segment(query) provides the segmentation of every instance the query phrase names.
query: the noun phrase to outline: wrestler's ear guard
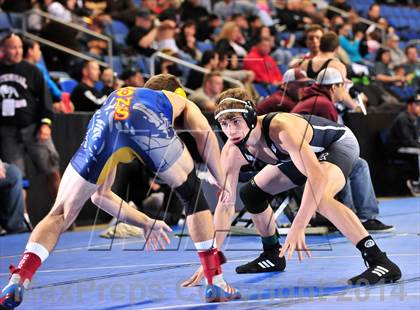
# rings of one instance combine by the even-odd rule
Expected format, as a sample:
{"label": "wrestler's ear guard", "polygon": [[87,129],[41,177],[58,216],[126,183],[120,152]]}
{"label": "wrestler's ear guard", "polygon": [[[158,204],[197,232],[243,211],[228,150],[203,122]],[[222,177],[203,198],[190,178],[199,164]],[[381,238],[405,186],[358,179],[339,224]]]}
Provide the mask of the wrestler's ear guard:
{"label": "wrestler's ear guard", "polygon": [[187,98],[187,95],[184,89],[180,87],[179,87],[173,92],[185,98]]}

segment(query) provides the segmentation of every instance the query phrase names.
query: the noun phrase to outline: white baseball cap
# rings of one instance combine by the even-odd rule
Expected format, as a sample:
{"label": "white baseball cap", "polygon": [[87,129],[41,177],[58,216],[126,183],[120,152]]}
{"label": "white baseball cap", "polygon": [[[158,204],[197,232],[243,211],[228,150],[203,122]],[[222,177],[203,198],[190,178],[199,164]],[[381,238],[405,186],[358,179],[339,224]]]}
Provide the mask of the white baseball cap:
{"label": "white baseball cap", "polygon": [[327,67],[327,68],[320,71],[317,77],[316,82],[317,84],[324,85],[340,84],[341,83],[345,84],[346,88],[351,87],[353,83],[349,80],[344,78],[343,77],[341,73],[338,69],[331,67]]}
{"label": "white baseball cap", "polygon": [[293,68],[286,71],[283,76],[283,83],[287,83],[295,81],[304,80],[308,80],[307,73],[299,68]]}

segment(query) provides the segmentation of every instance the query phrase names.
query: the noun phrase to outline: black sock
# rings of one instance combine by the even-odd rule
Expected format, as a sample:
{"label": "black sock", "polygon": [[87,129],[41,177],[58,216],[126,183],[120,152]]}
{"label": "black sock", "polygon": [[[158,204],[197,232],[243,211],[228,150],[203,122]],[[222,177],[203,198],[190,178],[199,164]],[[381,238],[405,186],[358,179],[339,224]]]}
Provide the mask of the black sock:
{"label": "black sock", "polygon": [[274,235],[267,237],[261,237],[262,245],[263,243],[263,248],[264,252],[270,252],[274,253],[279,250],[281,246],[279,240],[279,235],[277,231],[276,231]]}
{"label": "black sock", "polygon": [[356,246],[360,251],[362,253],[362,257],[368,261],[372,261],[378,258],[383,257],[384,254],[379,248],[376,244],[372,237],[369,235],[358,242]]}

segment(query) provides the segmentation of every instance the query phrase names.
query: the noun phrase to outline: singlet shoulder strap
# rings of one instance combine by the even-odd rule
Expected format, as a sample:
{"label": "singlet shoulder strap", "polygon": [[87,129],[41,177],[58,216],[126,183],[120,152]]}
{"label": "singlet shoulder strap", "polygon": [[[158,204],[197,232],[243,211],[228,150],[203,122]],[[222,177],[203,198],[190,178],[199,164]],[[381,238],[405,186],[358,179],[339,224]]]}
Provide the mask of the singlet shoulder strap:
{"label": "singlet shoulder strap", "polygon": [[270,124],[272,120],[278,113],[279,112],[274,112],[267,114],[263,119],[262,128],[262,132],[264,136],[267,146],[271,148],[271,147],[273,144],[273,142],[270,137]]}
{"label": "singlet shoulder strap", "polygon": [[307,67],[307,75],[308,77],[313,79],[316,78],[316,74],[313,70],[312,65],[312,60],[311,58],[308,62]]}
{"label": "singlet shoulder strap", "polygon": [[319,71],[318,72],[318,73],[324,69],[326,69],[331,61],[334,59],[332,58],[329,59],[325,62],[324,63],[321,67]]}

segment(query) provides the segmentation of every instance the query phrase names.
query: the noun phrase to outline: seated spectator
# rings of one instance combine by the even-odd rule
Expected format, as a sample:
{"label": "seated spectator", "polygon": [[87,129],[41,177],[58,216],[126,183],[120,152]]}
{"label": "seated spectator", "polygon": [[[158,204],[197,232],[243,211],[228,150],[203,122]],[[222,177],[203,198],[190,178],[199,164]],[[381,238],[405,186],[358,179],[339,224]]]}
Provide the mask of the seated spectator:
{"label": "seated spectator", "polygon": [[400,76],[394,75],[390,67],[391,59],[391,55],[389,50],[381,48],[377,53],[376,60],[374,68],[375,80],[381,84],[378,85],[383,86],[384,90],[391,91],[390,86],[398,86],[399,83],[404,83],[408,80],[405,75]]}
{"label": "seated spectator", "polygon": [[5,229],[7,233],[19,233],[28,231],[24,217],[24,202],[22,186],[22,174],[17,166],[1,162],[0,160],[0,225]]}
{"label": "seated spectator", "polygon": [[360,43],[364,36],[362,32],[357,32],[353,38],[352,25],[349,23],[344,23],[339,29],[339,41],[340,45],[346,52],[349,57],[351,62],[362,62],[362,57],[360,53]]}
{"label": "seated spectator", "polygon": [[271,26],[274,24],[271,18],[268,13],[261,10],[253,3],[249,1],[239,0],[224,0],[216,3],[213,10],[214,13],[224,20],[229,20],[230,17],[236,14],[237,15],[248,17],[254,15],[256,15],[260,17],[264,25]]}
{"label": "seated spectator", "polygon": [[390,52],[391,61],[389,65],[392,70],[395,66],[400,65],[406,62],[406,58],[404,52],[400,49],[399,44],[400,40],[398,36],[395,34],[391,34],[387,36],[386,42],[386,46],[387,48]]}
{"label": "seated spectator", "polygon": [[201,51],[197,48],[196,43],[196,23],[191,20],[190,21],[186,21],[182,27],[180,32],[177,37],[176,43],[179,48],[185,53],[191,56],[192,59],[197,61],[201,60],[202,55]]}
{"label": "seated spectator", "polygon": [[200,22],[208,19],[209,15],[209,13],[206,8],[201,5],[200,1],[196,0],[187,0],[183,1],[180,7],[181,14],[180,17],[181,21],[184,21],[193,20],[197,23],[201,23]]}
{"label": "seated spectator", "polygon": [[95,3],[101,5],[100,9],[96,10],[96,11],[94,16],[104,23],[110,23],[114,20],[118,20],[125,23],[128,27],[132,27],[134,23],[136,6],[133,0],[121,0],[115,1],[103,0],[95,1],[85,0],[85,7],[90,2],[92,5],[94,1]]}
{"label": "seated spectator", "polygon": [[191,94],[190,99],[199,107],[202,112],[208,112],[213,113],[216,107],[216,99],[220,94],[223,90],[223,80],[221,74],[217,70],[205,75],[204,81],[202,87],[201,87]]}
{"label": "seated spectator", "polygon": [[404,65],[405,71],[408,77],[408,83],[413,86],[419,88],[420,86],[420,62],[418,58],[418,53],[417,49],[415,45],[408,45],[405,49],[405,53],[407,61],[406,61]]}
{"label": "seated spectator", "polygon": [[[216,51],[208,50],[203,53],[202,57],[201,62],[198,63],[198,66],[203,67],[211,71],[216,70],[218,69],[219,63],[219,55]],[[200,87],[203,83],[204,77],[204,73],[194,70],[190,70],[189,74],[187,78],[186,87],[190,88],[191,89],[196,89]]]}
{"label": "seated spectator", "polygon": [[[99,57],[107,55],[108,51],[108,42],[104,40],[100,39],[88,34],[83,34],[81,40],[87,48],[88,53],[95,57]],[[88,24],[88,28],[92,31],[98,34],[106,35],[105,32],[105,26],[103,20],[102,22],[99,18],[95,18]],[[113,46],[114,54],[117,48]]]}
{"label": "seated spectator", "polygon": [[123,87],[130,87],[128,86],[135,87],[143,87],[144,85],[144,80],[143,76],[140,71],[134,68],[130,68],[128,69],[127,69],[122,73],[120,77],[123,82]]}
{"label": "seated spectator", "polygon": [[282,75],[279,69],[275,60],[270,56],[271,48],[271,43],[269,39],[265,38],[260,38],[259,42],[255,45],[247,55],[244,60],[244,69],[246,69],[254,72],[255,76],[255,82],[260,83],[265,83],[277,86],[282,82]]}
{"label": "seated spectator", "polygon": [[[243,35],[240,30],[239,26],[237,26],[235,22],[226,22],[223,27],[216,41],[216,45],[215,50],[219,53],[226,53],[240,57],[244,57],[247,53],[246,49],[242,46],[246,43]],[[236,67],[231,69],[237,69]]]}
{"label": "seated spectator", "polygon": [[347,92],[345,86],[345,80],[341,74],[336,68],[329,67],[324,69],[318,74],[316,82],[312,85],[303,89],[299,103],[292,109],[291,113],[320,115],[335,122],[338,122],[338,113],[335,107],[335,102],[342,102],[345,94]]}
{"label": "seated spectator", "polygon": [[[232,67],[236,68],[238,60],[237,56],[235,54],[231,55],[222,53],[219,56],[218,68],[217,69],[221,72],[223,76],[225,76],[241,81],[244,85],[245,89],[251,94],[253,98],[258,98],[258,95],[255,90],[252,84],[254,80],[255,76],[254,72],[250,70],[242,70],[232,69]],[[229,84],[224,87],[234,87]]]}
{"label": "seated spectator", "polygon": [[280,21],[281,24],[286,25],[287,31],[291,32],[295,32],[299,30],[304,30],[305,26],[313,23],[312,20],[306,12],[304,12],[301,0],[290,0],[285,3],[285,5],[277,6],[276,11],[276,16]]}
{"label": "seated spectator", "polygon": [[[176,63],[170,60],[163,58],[159,58],[157,61],[156,70],[156,74],[170,74],[175,76],[178,77],[182,76],[182,71],[181,71]],[[161,51],[161,52],[170,56],[179,58],[178,55],[173,50],[169,49],[165,49]]]}
{"label": "seated spectator", "polygon": [[72,93],[70,98],[73,103],[75,107],[75,111],[84,111],[91,112],[95,111],[100,108],[102,104],[106,101],[107,96],[98,91],[95,87],[96,82],[99,82],[100,72],[99,64],[95,61],[88,61],[84,63],[82,70],[82,78],[80,82],[74,89]]}
{"label": "seated spectator", "polygon": [[132,48],[138,53],[146,56],[150,56],[157,51],[153,46],[157,36],[158,29],[153,22],[154,18],[149,11],[142,9],[136,10],[135,19],[135,25],[130,30],[126,38],[126,44]]}
{"label": "seated spectator", "polygon": [[419,197],[420,195],[420,179],[419,175],[420,167],[420,138],[418,126],[418,122],[420,115],[420,91],[417,91],[417,95],[409,99],[405,110],[399,113],[395,120],[394,120],[389,133],[389,147],[397,156],[403,154],[411,154],[413,160],[409,161],[412,163],[413,180],[407,180],[407,185],[414,196]]}
{"label": "seated spectator", "polygon": [[296,105],[300,99],[299,91],[305,87],[313,83],[314,81],[308,78],[305,71],[304,71],[299,68],[294,68],[286,71],[283,77],[283,82],[279,87],[278,91],[266,98],[258,104],[256,108],[258,115],[269,114],[267,113],[280,111],[283,112],[290,112]]}
{"label": "seated spectator", "polygon": [[116,71],[115,73],[111,68],[105,68],[102,72],[100,78],[100,80],[103,84],[103,88],[101,89],[101,93],[107,96],[108,96],[115,90],[121,87]]}
{"label": "seated spectator", "polygon": [[[53,104],[54,112],[59,113],[63,112],[67,112],[62,99],[63,99],[63,93],[52,79],[50,76],[48,71],[42,61],[42,54],[39,43],[28,39],[23,39],[23,56],[26,61],[37,66],[41,71],[43,75],[53,99]],[[70,102],[70,112],[74,110],[74,105]],[[64,96],[68,96],[68,93],[64,95]]]}

